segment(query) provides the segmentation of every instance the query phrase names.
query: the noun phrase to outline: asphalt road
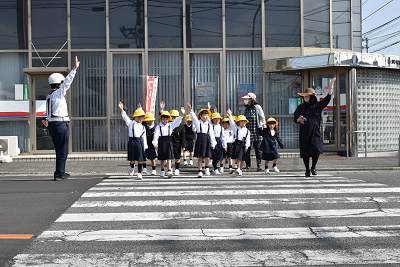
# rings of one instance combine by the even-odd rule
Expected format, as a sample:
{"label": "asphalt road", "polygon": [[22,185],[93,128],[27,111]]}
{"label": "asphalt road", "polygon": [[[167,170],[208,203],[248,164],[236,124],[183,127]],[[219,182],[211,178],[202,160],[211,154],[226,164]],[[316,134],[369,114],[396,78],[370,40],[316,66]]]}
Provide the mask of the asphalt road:
{"label": "asphalt road", "polygon": [[[400,213],[398,209],[400,201],[400,171],[352,171],[348,172],[322,172],[308,179],[301,173],[283,173],[267,175],[254,173],[239,177],[225,175],[221,177],[210,176],[199,179],[183,176],[169,180],[145,176],[143,182],[123,177],[112,177],[106,180],[86,178],[55,182],[37,177],[27,182],[13,175],[9,181],[5,176],[0,178],[1,234],[30,234],[35,236],[28,240],[0,239],[1,265],[18,253],[15,266],[56,266],[64,264],[70,266],[268,266],[302,265],[383,266],[400,266]],[[24,249],[32,241],[31,246]]]}
{"label": "asphalt road", "polygon": [[26,247],[40,234],[45,230],[87,190],[102,180],[98,178],[72,179],[68,181],[54,181],[50,178],[42,178],[38,176],[31,177],[27,176],[11,176],[13,177],[2,176],[0,180],[0,266],[5,266],[7,262]]}

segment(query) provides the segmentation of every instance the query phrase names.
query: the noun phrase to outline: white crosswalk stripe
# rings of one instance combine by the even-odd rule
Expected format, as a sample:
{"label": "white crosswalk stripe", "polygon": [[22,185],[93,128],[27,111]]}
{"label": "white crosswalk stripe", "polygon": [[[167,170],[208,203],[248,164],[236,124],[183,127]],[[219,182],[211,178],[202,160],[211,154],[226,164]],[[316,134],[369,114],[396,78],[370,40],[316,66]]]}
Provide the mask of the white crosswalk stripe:
{"label": "white crosswalk stripe", "polygon": [[[322,174],[308,178],[299,175],[283,174],[260,175],[251,174],[239,178],[224,174],[220,176],[210,176],[199,179],[192,175],[184,175],[168,180],[147,176],[141,182],[125,176],[113,176],[90,189],[33,242],[27,250],[14,258],[14,266],[275,266],[361,264],[400,264],[400,248],[387,245],[371,248],[370,241],[387,244],[400,237],[400,224],[394,223],[392,218],[400,217],[400,188],[390,187],[382,183],[372,183],[361,180]],[[345,247],[350,240],[353,245]]]}

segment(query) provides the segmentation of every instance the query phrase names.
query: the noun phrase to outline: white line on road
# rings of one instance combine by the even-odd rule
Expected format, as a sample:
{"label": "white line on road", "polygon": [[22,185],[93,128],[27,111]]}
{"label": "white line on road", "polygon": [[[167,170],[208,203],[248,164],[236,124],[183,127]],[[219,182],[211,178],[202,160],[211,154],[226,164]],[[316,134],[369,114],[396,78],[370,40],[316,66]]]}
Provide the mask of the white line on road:
{"label": "white line on road", "polygon": [[71,230],[45,231],[37,238],[41,240],[56,241],[145,241],[168,240],[199,240],[253,240],[286,239],[290,240],[297,239],[345,238],[372,237],[400,237],[400,225],[390,225],[388,226],[349,226],[327,227],[305,227],[283,228],[254,228],[232,229],[144,229],[132,230],[128,229],[124,230],[98,230],[94,231],[86,230]]}
{"label": "white line on road", "polygon": [[261,219],[290,219],[313,218],[349,218],[372,217],[389,217],[400,216],[400,209],[380,209],[344,209],[322,210],[296,210],[274,211],[224,211],[224,210],[208,212],[204,211],[194,212],[162,212],[116,213],[63,213],[55,222],[81,222],[85,221],[89,222],[98,221],[96,222],[115,221],[143,221],[147,220],[151,221],[174,220],[238,220]]}
{"label": "white line on road", "polygon": [[197,252],[167,252],[127,253],[122,252],[116,253],[89,253],[85,254],[79,253],[74,254],[70,253],[44,254],[20,254],[14,258],[14,267],[30,266],[34,267],[38,266],[43,267],[66,266],[72,267],[91,266],[159,266],[163,267],[178,266],[293,266],[304,265],[311,266],[316,265],[320,266],[327,265],[351,265],[356,264],[363,266],[370,264],[379,265],[400,263],[400,249],[391,248],[383,249],[355,249],[347,248],[344,250],[335,250],[331,249],[323,250],[308,250],[296,249],[283,251],[281,250],[265,250],[233,252],[211,252],[205,251]]}
{"label": "white line on road", "polygon": [[195,196],[224,195],[222,196],[231,195],[280,195],[287,194],[291,195],[300,194],[360,194],[369,193],[367,194],[376,193],[400,193],[400,187],[392,187],[378,188],[349,188],[327,189],[281,189],[259,190],[210,190],[188,191],[157,191],[135,192],[86,192],[80,197],[85,198],[123,197],[150,197],[173,196]]}
{"label": "white line on road", "polygon": [[152,206],[156,207],[167,206],[201,206],[224,205],[276,205],[285,204],[296,205],[308,203],[317,204],[338,204],[361,203],[379,203],[400,202],[400,197],[351,197],[329,198],[325,197],[323,198],[287,198],[265,199],[218,199],[200,200],[202,199],[194,200],[152,200],[144,201],[140,200],[130,201],[86,201],[82,200],[75,202],[72,206],[72,208],[110,207],[121,207]]}
{"label": "white line on road", "polygon": [[[313,184],[294,184],[290,184],[270,185],[257,185],[258,189],[263,187],[268,188],[304,188],[327,187],[363,187],[374,186],[378,187],[385,186],[385,187],[388,185],[378,183],[360,184],[361,183],[354,184],[348,183],[350,184],[331,184],[327,183]],[[225,189],[229,188],[234,189],[241,189],[247,185],[216,185],[212,186],[203,184],[199,186],[188,186],[184,185],[180,186],[164,186],[162,189],[168,190],[173,189],[183,189],[187,190],[204,189]],[[151,186],[129,187],[122,187],[118,186],[108,187],[97,187],[97,186],[88,190],[88,192],[95,191],[112,191],[133,190],[159,190],[160,187]]]}

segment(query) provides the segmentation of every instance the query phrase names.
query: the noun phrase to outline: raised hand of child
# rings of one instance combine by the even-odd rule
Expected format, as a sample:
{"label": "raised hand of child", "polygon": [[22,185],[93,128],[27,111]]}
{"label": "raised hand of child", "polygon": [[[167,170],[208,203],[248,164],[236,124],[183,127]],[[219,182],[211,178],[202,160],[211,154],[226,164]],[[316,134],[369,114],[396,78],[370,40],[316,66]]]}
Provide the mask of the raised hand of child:
{"label": "raised hand of child", "polygon": [[164,110],[165,106],[165,102],[163,101],[161,101],[160,104],[160,109],[163,110]]}
{"label": "raised hand of child", "polygon": [[141,109],[142,108],[141,103],[138,103],[137,108],[137,109]]}
{"label": "raised hand of child", "polygon": [[187,103],[186,105],[189,111],[191,112],[192,111],[192,107],[190,103]]}
{"label": "raised hand of child", "polygon": [[211,106],[210,102],[207,102],[207,106],[209,110],[211,110]]}
{"label": "raised hand of child", "polygon": [[213,110],[214,113],[217,113],[218,111],[217,107],[215,106]]}
{"label": "raised hand of child", "polygon": [[181,111],[182,117],[183,117],[185,113],[185,109],[182,105],[181,110]]}
{"label": "raised hand of child", "polygon": [[230,117],[232,114],[231,110],[229,108],[226,112],[227,117]]}

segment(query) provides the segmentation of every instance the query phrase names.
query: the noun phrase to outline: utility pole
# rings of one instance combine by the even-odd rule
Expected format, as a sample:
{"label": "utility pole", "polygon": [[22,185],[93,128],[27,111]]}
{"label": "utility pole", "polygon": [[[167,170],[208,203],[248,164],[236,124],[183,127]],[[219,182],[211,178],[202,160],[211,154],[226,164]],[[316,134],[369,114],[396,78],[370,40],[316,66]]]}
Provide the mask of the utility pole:
{"label": "utility pole", "polygon": [[369,39],[368,38],[364,38],[363,41],[367,42],[366,43],[365,47],[362,48],[365,48],[367,53],[369,53],[369,47],[368,43]]}

